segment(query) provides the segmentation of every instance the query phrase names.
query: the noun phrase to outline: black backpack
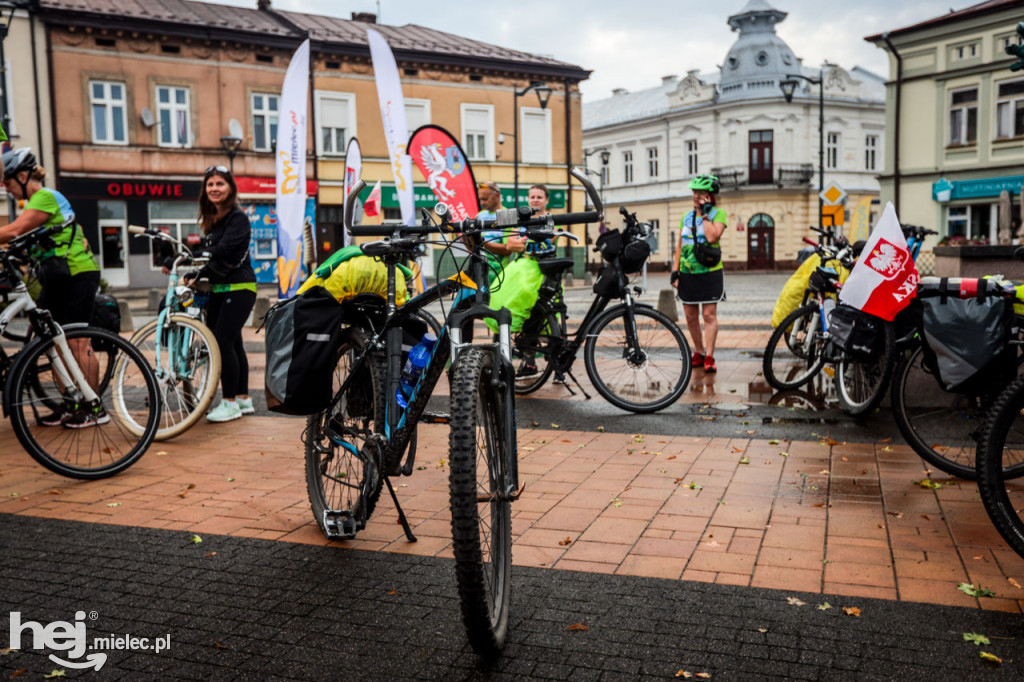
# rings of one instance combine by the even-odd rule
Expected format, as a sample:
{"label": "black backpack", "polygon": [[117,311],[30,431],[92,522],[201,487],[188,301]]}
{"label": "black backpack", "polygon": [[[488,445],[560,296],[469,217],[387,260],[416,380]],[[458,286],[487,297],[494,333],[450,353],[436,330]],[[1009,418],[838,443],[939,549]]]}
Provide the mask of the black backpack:
{"label": "black backpack", "polygon": [[344,308],[324,287],[313,287],[302,294],[275,305],[266,315],[266,345],[265,392],[268,409],[274,412],[296,415],[312,415],[328,407],[332,396],[332,383],[343,339]]}

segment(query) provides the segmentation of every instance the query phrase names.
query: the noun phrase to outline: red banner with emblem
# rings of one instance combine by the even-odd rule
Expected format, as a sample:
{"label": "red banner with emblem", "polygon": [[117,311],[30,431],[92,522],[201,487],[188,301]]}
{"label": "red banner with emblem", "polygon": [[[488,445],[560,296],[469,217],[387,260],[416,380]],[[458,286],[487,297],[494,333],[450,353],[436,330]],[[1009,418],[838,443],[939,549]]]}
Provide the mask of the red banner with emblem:
{"label": "red banner with emblem", "polygon": [[407,152],[426,179],[428,184],[438,199],[449,207],[452,220],[461,220],[474,217],[479,213],[479,206],[475,179],[469,162],[459,144],[447,130],[435,125],[426,125],[417,129],[411,136],[407,146]]}

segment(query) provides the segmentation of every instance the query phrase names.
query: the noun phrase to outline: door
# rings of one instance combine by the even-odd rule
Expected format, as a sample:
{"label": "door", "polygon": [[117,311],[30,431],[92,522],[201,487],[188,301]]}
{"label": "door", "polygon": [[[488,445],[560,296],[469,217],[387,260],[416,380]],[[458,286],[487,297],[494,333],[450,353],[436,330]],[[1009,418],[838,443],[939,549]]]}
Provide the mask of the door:
{"label": "door", "polygon": [[125,248],[127,233],[125,220],[111,219],[101,219],[98,221],[100,236],[100,247],[99,262],[101,269],[101,276],[110,286],[119,287],[125,287],[129,285],[129,280]]}
{"label": "door", "polygon": [[770,184],[773,179],[773,131],[769,130],[749,131],[749,184]]}
{"label": "door", "polygon": [[747,226],[748,242],[748,254],[747,269],[765,269],[774,267],[774,221],[766,214],[757,214],[751,218]]}

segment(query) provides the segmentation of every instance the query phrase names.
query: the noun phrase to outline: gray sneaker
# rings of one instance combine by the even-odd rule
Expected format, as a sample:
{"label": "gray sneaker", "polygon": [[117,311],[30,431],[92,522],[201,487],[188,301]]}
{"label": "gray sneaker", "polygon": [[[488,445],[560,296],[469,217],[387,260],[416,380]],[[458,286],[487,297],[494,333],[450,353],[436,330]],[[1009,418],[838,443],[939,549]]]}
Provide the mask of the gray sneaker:
{"label": "gray sneaker", "polygon": [[208,421],[216,423],[225,422],[240,419],[242,414],[238,405],[235,401],[222,400],[219,405],[206,415]]}
{"label": "gray sneaker", "polygon": [[240,411],[241,415],[250,415],[255,413],[253,402],[251,398],[247,399],[237,398],[236,401]]}

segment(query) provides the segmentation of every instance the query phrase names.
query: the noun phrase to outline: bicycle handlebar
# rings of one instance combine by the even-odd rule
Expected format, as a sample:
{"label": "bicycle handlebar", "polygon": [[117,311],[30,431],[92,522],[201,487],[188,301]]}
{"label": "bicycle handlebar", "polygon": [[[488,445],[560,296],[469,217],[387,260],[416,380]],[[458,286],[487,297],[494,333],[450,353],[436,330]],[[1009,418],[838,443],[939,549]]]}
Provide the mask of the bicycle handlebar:
{"label": "bicycle handlebar", "polygon": [[815,241],[806,236],[802,238],[802,241],[808,244],[813,247],[818,248],[819,244]]}

